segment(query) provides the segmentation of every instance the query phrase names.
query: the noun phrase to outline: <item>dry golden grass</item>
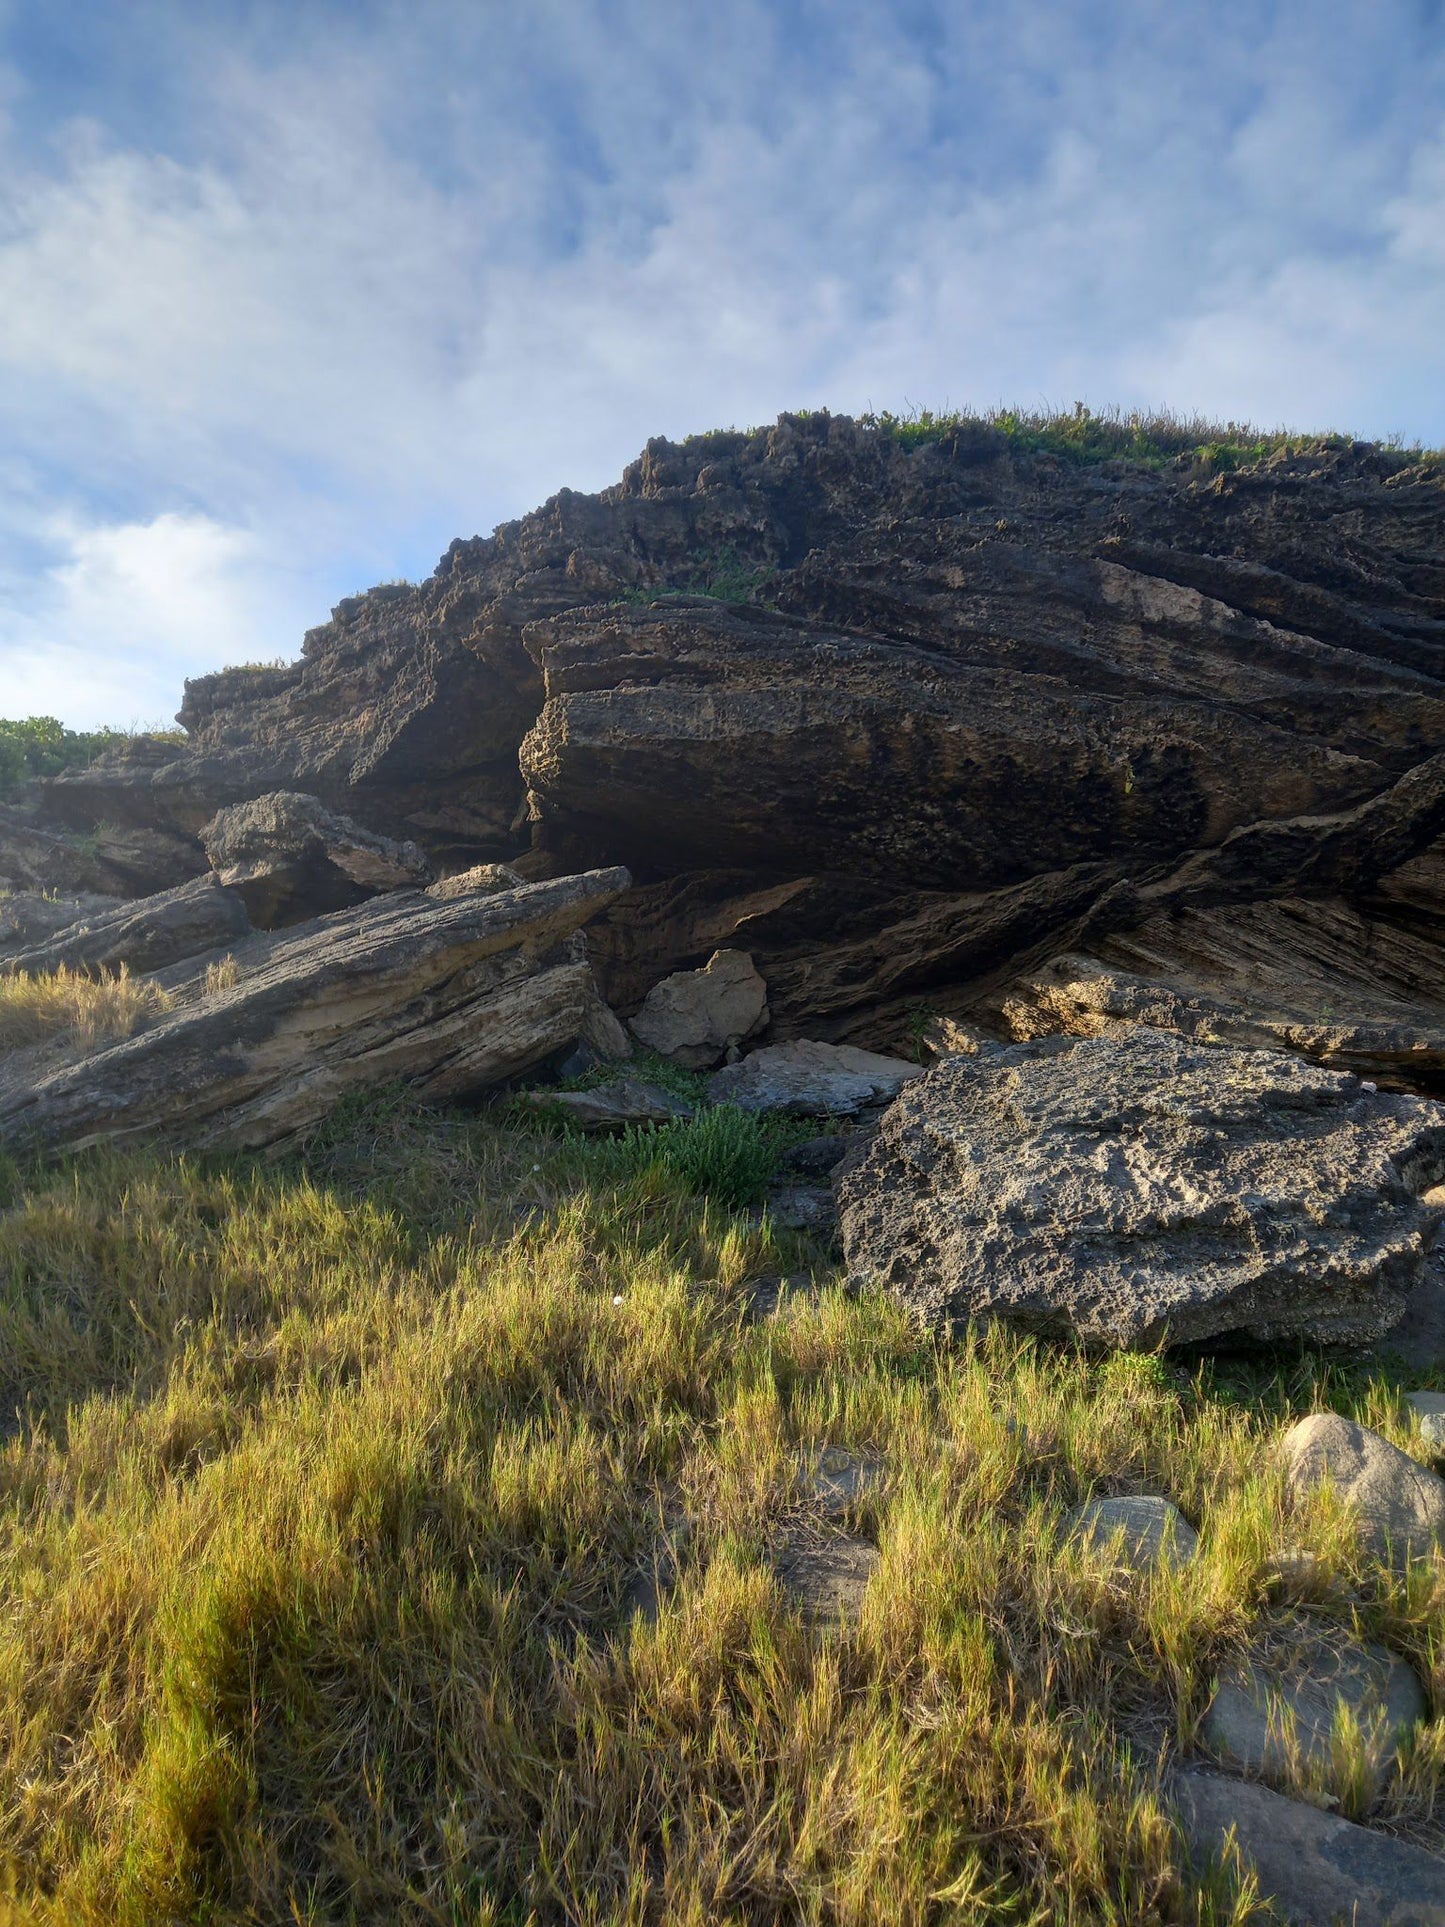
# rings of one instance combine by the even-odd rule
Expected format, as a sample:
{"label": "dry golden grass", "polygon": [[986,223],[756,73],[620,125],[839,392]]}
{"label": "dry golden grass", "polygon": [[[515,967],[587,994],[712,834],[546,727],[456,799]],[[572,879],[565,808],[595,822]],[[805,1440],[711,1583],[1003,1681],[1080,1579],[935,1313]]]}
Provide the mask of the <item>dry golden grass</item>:
{"label": "dry golden grass", "polygon": [[[1300,1608],[1267,1588],[1267,1556],[1283,1542],[1317,1551],[1308,1609],[1411,1654],[1439,1709],[1445,1704],[1441,1561],[1392,1580],[1360,1559],[1329,1502],[1287,1517],[1272,1442],[1294,1413],[1325,1401],[1410,1442],[1394,1387],[1303,1360],[1291,1371],[1188,1372],[1151,1357],[1092,1360],[997,1333],[957,1347],[926,1343],[890,1303],[844,1297],[819,1251],[686,1193],[678,1176],[557,1140],[381,1103],[352,1113],[292,1168],[94,1154],[51,1174],[0,1173],[0,1402],[19,1419],[0,1460],[0,1879],[17,1919],[39,1922],[737,1923],[1240,1922],[1266,1917],[1230,1869],[1189,1870],[1160,1789],[1158,1765],[1191,1743],[1217,1666]],[[773,1575],[768,1547],[807,1507],[797,1457],[827,1445],[871,1449],[890,1473],[856,1520],[882,1551],[856,1626],[809,1631]],[[1202,1530],[1201,1554],[1182,1572],[1132,1577],[1066,1539],[1068,1510],[1093,1492],[1167,1492]],[[1445,1781],[1445,1724],[1436,1718],[1389,1789],[1344,1788],[1371,1816],[1430,1837]],[[762,1323],[750,1317],[753,1279],[812,1262],[817,1286]],[[634,1611],[635,1574],[673,1565],[655,1622]]]}
{"label": "dry golden grass", "polygon": [[205,995],[212,995],[234,986],[240,979],[240,968],[234,956],[229,954],[224,958],[208,963],[204,972],[203,989]]}
{"label": "dry golden grass", "polygon": [[94,978],[64,966],[52,973],[0,976],[0,1050],[15,1049],[51,1038],[64,1038],[84,1049],[131,1035],[145,1020],[169,1008],[169,994],[152,982],[132,977],[124,964],[118,972]]}

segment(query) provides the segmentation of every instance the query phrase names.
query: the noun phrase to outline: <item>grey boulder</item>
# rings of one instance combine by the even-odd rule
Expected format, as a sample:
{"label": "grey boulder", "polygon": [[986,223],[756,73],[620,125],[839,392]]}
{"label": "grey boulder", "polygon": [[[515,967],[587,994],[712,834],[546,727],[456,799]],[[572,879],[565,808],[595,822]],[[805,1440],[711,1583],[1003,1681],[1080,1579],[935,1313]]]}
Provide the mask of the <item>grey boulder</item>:
{"label": "grey boulder", "polygon": [[1420,1847],[1348,1821],[1255,1784],[1211,1774],[1192,1772],[1178,1775],[1171,1789],[1185,1837],[1198,1859],[1221,1857],[1232,1830],[1242,1857],[1257,1873],[1263,1897],[1272,1900],[1279,1916],[1293,1927],[1339,1927],[1340,1922],[1369,1927],[1445,1927],[1445,1859]]}
{"label": "grey boulder", "polygon": [[568,1091],[543,1088],[519,1094],[521,1103],[540,1113],[557,1113],[586,1133],[612,1132],[636,1125],[663,1124],[693,1116],[692,1109],[684,1101],[659,1087],[631,1077],[621,1077],[583,1091]]}
{"label": "grey boulder", "polygon": [[1360,1541],[1380,1558],[1395,1561],[1426,1552],[1445,1539],[1445,1481],[1372,1430],[1332,1413],[1315,1413],[1293,1425],[1280,1443],[1291,1490],[1298,1496],[1327,1483],[1352,1511]]}
{"label": "grey boulder", "polygon": [[758,1049],[738,1063],[717,1071],[708,1082],[713,1103],[734,1105],[744,1110],[803,1116],[845,1116],[895,1097],[907,1082],[921,1075],[921,1066],[852,1046],[801,1040]]}
{"label": "grey boulder", "polygon": [[1117,1549],[1128,1568],[1151,1571],[1159,1567],[1176,1568],[1188,1562],[1197,1551],[1198,1534],[1171,1501],[1156,1495],[1123,1495],[1092,1500],[1077,1510],[1070,1522],[1071,1536],[1102,1554]]}
{"label": "grey boulder", "polygon": [[1426,1698],[1411,1668],[1379,1645],[1331,1645],[1301,1625],[1299,1639],[1271,1656],[1248,1657],[1224,1671],[1199,1729],[1204,1745],[1216,1756],[1243,1769],[1277,1775],[1302,1771],[1328,1775],[1333,1763],[1333,1734],[1338,1709],[1343,1709],[1359,1727],[1367,1757],[1377,1772],[1388,1767],[1402,1738],[1427,1714]]}
{"label": "grey boulder", "polygon": [[885,1115],[871,1149],[837,1178],[843,1244],[853,1284],[888,1288],[935,1328],[1001,1317],[1031,1329],[1114,1347],[1149,1347],[1236,1334],[1257,1341],[1373,1342],[1399,1318],[1441,1215],[1419,1198],[1445,1157],[1445,1106],[1419,1097],[1365,1093],[1357,1079],[1274,1052],[1208,1046],[1140,1027],[1110,1038],[1053,1038],[946,1059],[908,1086]]}

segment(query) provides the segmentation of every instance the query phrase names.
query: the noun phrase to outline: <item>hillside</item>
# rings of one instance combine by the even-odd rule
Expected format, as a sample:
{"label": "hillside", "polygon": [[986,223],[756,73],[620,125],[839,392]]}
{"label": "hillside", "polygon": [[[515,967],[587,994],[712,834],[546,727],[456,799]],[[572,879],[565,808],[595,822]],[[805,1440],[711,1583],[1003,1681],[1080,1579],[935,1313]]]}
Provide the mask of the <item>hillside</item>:
{"label": "hillside", "polygon": [[1445,1920],[1445,896],[1445,464],[1416,450],[1076,413],[1052,419],[782,417],[773,428],[651,444],[616,485],[451,546],[432,577],[343,601],[292,662],[225,669],[187,685],[177,736],[75,743],[29,724],[0,730],[0,1476],[0,1918],[42,1922],[957,1923]]}

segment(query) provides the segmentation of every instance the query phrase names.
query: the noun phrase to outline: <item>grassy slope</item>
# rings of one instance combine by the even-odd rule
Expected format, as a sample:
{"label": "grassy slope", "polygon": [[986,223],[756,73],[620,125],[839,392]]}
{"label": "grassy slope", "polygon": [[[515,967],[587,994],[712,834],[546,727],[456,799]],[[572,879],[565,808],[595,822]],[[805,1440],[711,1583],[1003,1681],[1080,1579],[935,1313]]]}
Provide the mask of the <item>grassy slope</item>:
{"label": "grassy slope", "polygon": [[[820,1254],[692,1194],[679,1172],[548,1136],[381,1103],[353,1112],[293,1167],[91,1155],[47,1176],[0,1175],[0,1403],[28,1414],[0,1455],[0,1858],[17,1918],[51,1921],[852,1922],[1239,1920],[1257,1917],[1228,1874],[1189,1879],[1155,1784],[1158,1754],[1188,1742],[1221,1657],[1286,1622],[1262,1575],[1272,1545],[1318,1549],[1317,1614],[1388,1638],[1445,1700],[1441,1563],[1395,1582],[1360,1567],[1329,1507],[1285,1521],[1270,1441],[1290,1415],[1323,1399],[1408,1442],[1389,1382],[1339,1378],[1307,1358],[1282,1375],[1190,1376],[1149,1357],[1092,1361],[999,1336],[947,1349],[923,1342],[888,1303],[844,1298]],[[826,1443],[872,1445],[887,1455],[893,1485],[855,1521],[883,1551],[858,1627],[810,1634],[773,1580],[765,1551],[782,1522],[806,1510],[796,1455]],[[1096,1488],[1167,1491],[1203,1529],[1202,1556],[1180,1576],[1130,1580],[1060,1542],[1067,1509]],[[1445,1722],[1434,1723],[1403,1780],[1373,1796],[1343,1760],[1337,1792],[1387,1823],[1432,1838],[1445,1768]],[[750,1322],[750,1279],[812,1263],[824,1289]],[[655,1625],[632,1612],[629,1584],[670,1545],[681,1573]]]}

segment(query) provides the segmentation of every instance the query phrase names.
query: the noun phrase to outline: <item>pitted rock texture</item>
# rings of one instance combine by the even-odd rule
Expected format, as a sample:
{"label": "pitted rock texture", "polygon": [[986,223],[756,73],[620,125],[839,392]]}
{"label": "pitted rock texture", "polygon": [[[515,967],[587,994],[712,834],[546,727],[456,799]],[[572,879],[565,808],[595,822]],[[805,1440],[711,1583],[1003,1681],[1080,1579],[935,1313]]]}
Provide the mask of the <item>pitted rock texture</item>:
{"label": "pitted rock texture", "polygon": [[380,837],[348,818],[331,812],[315,797],[293,792],[275,792],[219,811],[201,832],[202,843],[218,881],[238,894],[258,927],[274,928],[339,909],[393,889],[423,885],[431,880],[430,864],[417,844]]}
{"label": "pitted rock texture", "polygon": [[853,1282],[888,1288],[935,1328],[995,1318],[1105,1346],[1146,1347],[1236,1335],[1265,1343],[1300,1335],[1320,1342],[1369,1343],[1398,1320],[1441,1217],[1419,1197],[1445,1161],[1445,1106],[1418,1097],[1364,1093],[1358,1080],[1281,1054],[1202,1045],[1141,1027],[1115,1037],[1045,1040],[946,1059],[902,1091],[867,1154],[838,1178],[841,1232]]}

